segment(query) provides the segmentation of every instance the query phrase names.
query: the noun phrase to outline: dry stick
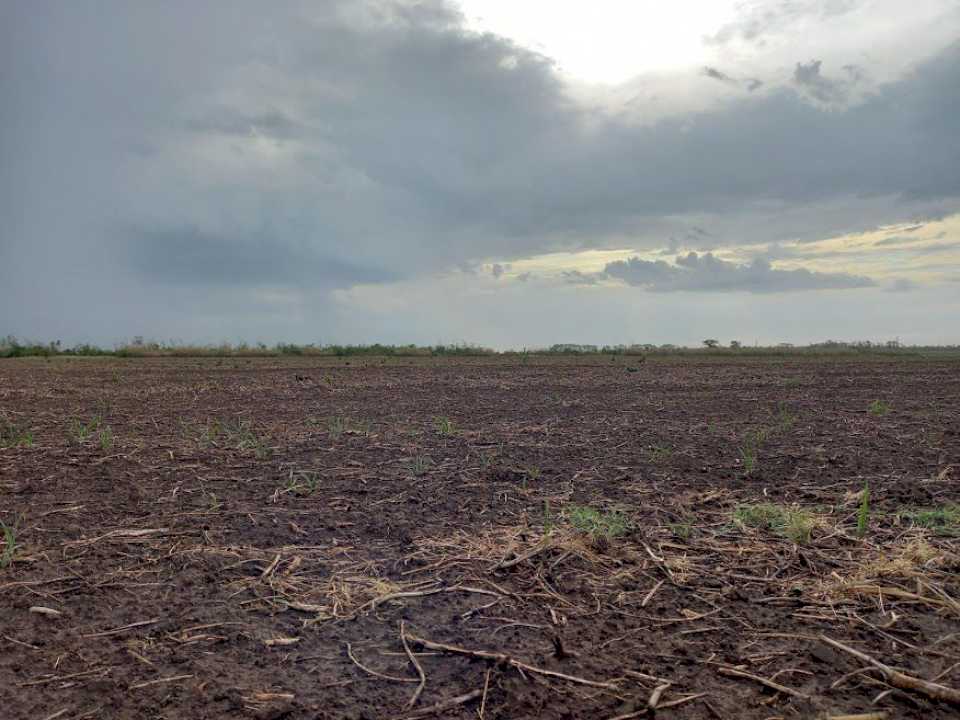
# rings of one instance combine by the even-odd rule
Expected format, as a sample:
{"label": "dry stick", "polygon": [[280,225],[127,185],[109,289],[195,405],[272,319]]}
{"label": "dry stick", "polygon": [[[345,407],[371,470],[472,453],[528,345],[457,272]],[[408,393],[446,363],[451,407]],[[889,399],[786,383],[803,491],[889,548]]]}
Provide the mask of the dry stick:
{"label": "dry stick", "polygon": [[[663,703],[659,703],[656,709],[664,709],[681,705],[706,696],[709,694],[705,692],[695,694]],[[648,706],[640,710],[620,715],[609,719],[610,720],[632,720],[655,712],[656,711]]]}
{"label": "dry stick", "polygon": [[485,679],[482,698],[480,707],[479,712],[479,719],[483,720],[484,716],[486,702],[490,676],[493,668],[489,668],[485,675]]}
{"label": "dry stick", "polygon": [[886,720],[889,714],[885,711],[881,711],[877,712],[854,714],[832,715],[827,716],[826,720]]}
{"label": "dry stick", "polygon": [[137,689],[155,685],[179,681],[189,679],[196,676],[193,674],[187,674],[183,675],[180,675],[157,679],[134,684],[129,686],[129,689]]}
{"label": "dry stick", "polygon": [[490,568],[490,571],[509,568],[514,566],[520,563],[552,548],[554,543],[547,542],[543,544],[536,546],[532,549],[510,560],[503,559],[495,565]]}
{"label": "dry stick", "polygon": [[530,665],[502,653],[478,650],[472,650],[458,646],[434,642],[410,634],[409,639],[418,644],[428,649],[434,650],[494,661],[499,664],[509,665],[519,670],[561,679],[580,684],[612,690],[618,689],[614,682],[598,682]]}
{"label": "dry stick", "polygon": [[403,678],[384,674],[373,670],[363,665],[353,654],[351,644],[348,642],[346,646],[348,656],[353,663],[362,670],[371,675],[384,679],[397,682],[413,683],[419,681],[411,678]]}
{"label": "dry stick", "polygon": [[419,597],[448,592],[464,592],[488,595],[499,596],[499,593],[475,587],[457,585],[455,586],[417,591],[407,591],[392,593],[375,598],[364,605],[360,609],[361,611],[367,609],[376,609],[380,605],[391,600],[412,597]]}
{"label": "dry stick", "polygon": [[6,640],[14,644],[18,645],[34,650],[41,650],[41,648],[35,645],[30,644],[10,637],[6,635],[2,635],[1,637]]}
{"label": "dry stick", "polygon": [[417,718],[424,717],[438,713],[469,702],[481,696],[483,692],[482,690],[475,690],[468,693],[436,703],[436,704],[407,715],[403,717],[407,718]]}
{"label": "dry stick", "polygon": [[70,708],[64,708],[44,718],[44,720],[54,720],[64,715],[69,712]]}
{"label": "dry stick", "polygon": [[91,634],[86,634],[81,637],[85,638],[90,638],[103,637],[121,633],[127,630],[139,627],[155,624],[159,622],[161,618],[154,618],[154,619],[136,622],[120,627],[109,630]]}
{"label": "dry stick", "polygon": [[960,705],[960,691],[950,687],[928,681],[900,672],[864,653],[825,636],[821,633],[818,638],[824,642],[855,657],[879,670],[889,684],[900,689],[911,690],[922,693],[934,699],[945,701]]}
{"label": "dry stick", "polygon": [[652,711],[656,710],[662,695],[671,685],[671,683],[665,683],[656,686],[649,697],[647,704],[648,709]]}
{"label": "dry stick", "polygon": [[111,670],[112,666],[106,666],[101,668],[64,675],[47,677],[42,679],[29,681],[17,684],[18,687],[23,687],[40,685],[63,680],[72,679],[94,675],[98,673]]}
{"label": "dry stick", "polygon": [[659,580],[644,598],[641,603],[640,607],[646,607],[649,602],[664,583],[664,580]]}
{"label": "dry stick", "polygon": [[765,678],[729,667],[725,666],[721,666],[716,669],[721,674],[749,679],[759,683],[771,689],[790,695],[799,699],[807,700],[810,696]]}
{"label": "dry stick", "polygon": [[415,668],[421,681],[410,699],[405,705],[405,709],[410,709],[415,705],[425,687],[426,681],[426,675],[421,665],[409,647],[406,636],[404,623],[401,619],[400,624],[400,636],[403,647],[408,657]]}

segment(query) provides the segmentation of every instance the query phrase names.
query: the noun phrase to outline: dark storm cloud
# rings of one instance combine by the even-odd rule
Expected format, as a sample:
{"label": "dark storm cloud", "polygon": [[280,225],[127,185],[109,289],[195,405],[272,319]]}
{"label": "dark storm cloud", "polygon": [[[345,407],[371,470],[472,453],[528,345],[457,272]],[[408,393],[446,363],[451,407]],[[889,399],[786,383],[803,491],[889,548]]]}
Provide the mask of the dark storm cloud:
{"label": "dark storm cloud", "polygon": [[[916,207],[960,208],[960,45],[952,46],[896,82],[847,107],[824,109],[808,97],[828,73],[806,65],[799,84],[733,95],[701,112],[647,121],[575,101],[551,60],[498,36],[465,32],[458,13],[446,2],[331,1],[222,4],[180,1],[160,3],[7,3],[0,12],[0,289],[37,272],[49,283],[104,288],[121,276],[134,294],[139,283],[244,288],[282,285],[330,287],[429,276],[439,270],[480,266],[544,252],[600,247],[654,247],[698,222],[709,223],[713,238],[683,241],[696,248],[782,239],[815,239],[880,223],[927,217]],[[660,289],[701,280],[773,290],[832,282],[814,273],[725,266],[698,269],[678,265],[658,280]],[[789,20],[791,3],[779,3],[774,17],[750,30],[754,38]],[[2,297],[0,320],[19,303]],[[850,3],[829,3],[839,13]]]}
{"label": "dark storm cloud", "polygon": [[741,291],[760,293],[871,287],[877,283],[868,278],[839,273],[821,273],[805,269],[785,270],[773,268],[766,259],[756,259],[748,264],[737,264],[719,259],[711,253],[702,254],[692,253],[676,257],[674,265],[661,260],[649,261],[635,257],[606,264],[605,271],[606,275],[632,285],[656,292],[694,291],[724,292]]}
{"label": "dark storm cloud", "polygon": [[711,66],[705,66],[702,70],[702,74],[705,76],[723,83],[729,86],[745,88],[748,92],[752,92],[763,86],[763,81],[755,78],[747,78],[740,80],[733,77]]}
{"label": "dark storm cloud", "polygon": [[561,278],[564,283],[575,285],[596,285],[604,278],[604,273],[587,273],[577,270],[561,271]]}
{"label": "dark storm cloud", "polygon": [[[812,97],[823,103],[839,103],[845,101],[848,97],[853,85],[860,81],[861,77],[859,73],[848,72],[848,77],[844,80],[830,79],[821,73],[822,61],[818,60],[812,60],[807,63],[797,63],[793,75],[793,81]],[[845,66],[849,69],[854,66]]]}
{"label": "dark storm cloud", "polygon": [[161,282],[178,285],[276,286],[281,285],[310,285],[316,287],[343,287],[366,282],[386,282],[397,278],[390,270],[374,266],[362,266],[345,259],[323,255],[313,243],[303,242],[298,245],[285,240],[274,231],[263,231],[245,236],[223,236],[206,233],[195,228],[182,228],[174,230],[152,230],[130,233],[128,242],[118,247],[118,251],[127,252],[131,266],[143,275]]}

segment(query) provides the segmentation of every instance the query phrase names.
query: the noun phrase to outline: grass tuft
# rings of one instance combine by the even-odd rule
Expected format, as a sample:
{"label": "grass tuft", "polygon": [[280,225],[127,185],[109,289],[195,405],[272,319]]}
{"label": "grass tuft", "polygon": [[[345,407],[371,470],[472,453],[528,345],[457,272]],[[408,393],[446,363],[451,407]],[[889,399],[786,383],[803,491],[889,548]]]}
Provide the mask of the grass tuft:
{"label": "grass tuft", "polygon": [[602,511],[589,506],[570,505],[566,508],[563,513],[566,520],[571,526],[595,539],[599,538],[610,539],[624,535],[631,529],[631,524],[628,518],[619,511]]}
{"label": "grass tuft", "polygon": [[32,431],[25,427],[14,423],[6,418],[0,418],[0,448],[21,447],[32,447],[34,441],[34,437]]}
{"label": "grass tuft", "polygon": [[0,520],[0,529],[3,533],[4,543],[4,549],[0,557],[0,569],[6,568],[12,563],[16,547],[16,541],[17,529],[16,525],[10,526]]}
{"label": "grass tuft", "polygon": [[937,535],[948,536],[960,536],[960,505],[946,505],[933,508],[919,508],[898,513],[899,517],[908,521],[915,526],[927,529]]}
{"label": "grass tuft", "polygon": [[785,537],[798,544],[805,544],[809,542],[812,536],[812,532],[818,523],[815,517],[803,509],[768,503],[739,505],[734,511],[733,516],[734,522],[742,527],[747,527],[770,531]]}

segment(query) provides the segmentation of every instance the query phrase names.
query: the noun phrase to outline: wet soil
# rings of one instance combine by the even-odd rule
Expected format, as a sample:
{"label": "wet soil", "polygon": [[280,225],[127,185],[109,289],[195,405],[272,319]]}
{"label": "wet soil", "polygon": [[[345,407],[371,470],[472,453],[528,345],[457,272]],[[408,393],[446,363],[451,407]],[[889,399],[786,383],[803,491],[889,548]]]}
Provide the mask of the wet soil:
{"label": "wet soil", "polygon": [[832,639],[916,677],[960,689],[960,518],[950,514],[960,499],[960,362],[912,360],[732,360],[593,358],[366,359],[362,358],[0,360],[0,520],[9,528],[0,572],[0,697],[6,718],[490,718],[802,718],[885,711],[890,718],[955,718],[960,708],[926,693],[893,687],[861,660],[826,641]]}

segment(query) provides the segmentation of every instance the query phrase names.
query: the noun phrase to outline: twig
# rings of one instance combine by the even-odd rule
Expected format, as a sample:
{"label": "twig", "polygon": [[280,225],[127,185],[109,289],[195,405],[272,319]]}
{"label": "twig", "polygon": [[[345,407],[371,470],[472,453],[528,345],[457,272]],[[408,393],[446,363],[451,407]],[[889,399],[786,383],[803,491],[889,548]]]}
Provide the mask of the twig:
{"label": "twig", "polygon": [[472,650],[458,646],[434,642],[411,635],[410,640],[428,649],[494,661],[498,664],[509,665],[519,670],[561,679],[580,684],[612,690],[616,690],[617,686],[612,682],[599,682],[533,666],[513,658],[506,654],[489,651]]}
{"label": "twig", "polygon": [[196,676],[192,674],[186,674],[184,675],[180,675],[157,679],[134,684],[128,687],[130,689],[138,689],[150,686],[189,679]]}
{"label": "twig", "polygon": [[386,594],[373,599],[361,607],[360,611],[367,609],[375,609],[384,603],[392,600],[411,597],[419,597],[448,592],[464,592],[488,595],[499,596],[499,593],[479,588],[467,586],[455,585],[455,586],[416,591],[405,591]]}
{"label": "twig", "polygon": [[438,713],[457,706],[465,704],[481,696],[483,692],[482,690],[475,690],[468,693],[436,703],[436,704],[407,715],[403,718],[417,718],[424,717]]}
{"label": "twig", "polygon": [[490,568],[490,572],[500,569],[506,569],[512,567],[536,556],[552,548],[554,543],[548,541],[542,544],[536,546],[530,550],[509,560],[503,559],[495,565]]}
{"label": "twig", "polygon": [[69,712],[70,708],[64,708],[44,718],[44,720],[54,720],[64,715]]}
{"label": "twig", "polygon": [[810,696],[768,679],[727,666],[720,666],[716,669],[721,674],[749,679],[759,683],[769,688],[792,696],[804,700],[809,699]]}
{"label": "twig", "polygon": [[[681,705],[706,696],[708,693],[702,692],[696,694],[687,696],[663,703],[659,703],[656,709],[664,709]],[[613,717],[608,720],[632,720],[656,712],[649,705],[639,710]]]}
{"label": "twig", "polygon": [[23,687],[40,685],[63,680],[72,679],[94,675],[103,672],[108,672],[112,669],[112,665],[99,668],[65,675],[56,675],[16,684],[19,687]]}
{"label": "twig", "polygon": [[656,710],[662,695],[671,685],[670,683],[665,683],[656,686],[649,697],[647,704],[648,709],[652,711]]}
{"label": "twig", "polygon": [[81,637],[85,638],[89,638],[104,637],[118,634],[130,629],[155,624],[159,622],[161,618],[154,618],[154,619],[136,622],[123,626],[109,630],[90,634],[86,634]]}
{"label": "twig", "polygon": [[348,656],[353,663],[362,670],[371,675],[384,679],[397,682],[411,683],[418,682],[418,680],[407,678],[403,678],[384,674],[371,669],[362,664],[353,654],[351,644],[348,642],[346,646]]}
{"label": "twig", "polygon": [[493,669],[489,668],[486,672],[482,698],[480,707],[479,712],[479,720],[483,720],[484,716],[485,708],[490,677]]}
{"label": "twig", "polygon": [[664,580],[659,580],[644,598],[641,603],[639,607],[646,607],[649,602],[664,583]]}
{"label": "twig", "polygon": [[897,688],[919,692],[937,700],[941,700],[960,705],[960,691],[950,687],[928,681],[900,672],[868,655],[844,644],[820,634],[819,639],[824,642],[855,657],[879,670],[889,684]]}
{"label": "twig", "polygon": [[41,648],[35,645],[18,640],[10,637],[6,635],[2,635],[1,637],[6,640],[14,644],[28,648],[34,650],[40,650]]}
{"label": "twig", "polygon": [[825,720],[886,720],[889,714],[885,711],[874,712],[857,714],[828,715]]}
{"label": "twig", "polygon": [[415,705],[426,685],[426,675],[420,663],[411,650],[407,641],[404,623],[401,619],[400,624],[400,636],[403,647],[410,661],[416,670],[420,678],[420,682],[409,701],[405,704],[405,709],[410,709]]}

